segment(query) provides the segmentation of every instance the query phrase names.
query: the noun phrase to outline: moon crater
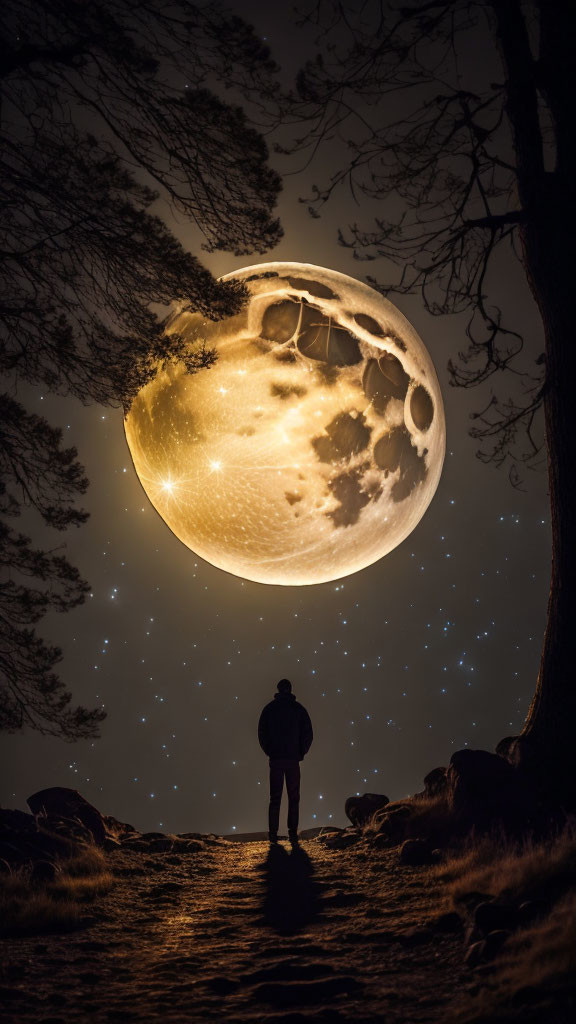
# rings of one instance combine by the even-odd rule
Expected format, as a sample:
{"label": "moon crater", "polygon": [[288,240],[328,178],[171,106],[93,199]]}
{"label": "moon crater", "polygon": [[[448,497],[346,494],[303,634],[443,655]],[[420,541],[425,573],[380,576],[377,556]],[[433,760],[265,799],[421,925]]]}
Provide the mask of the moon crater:
{"label": "moon crater", "polygon": [[234,272],[226,277],[245,283],[250,299],[240,313],[216,324],[190,311],[176,311],[166,328],[196,345],[200,342],[217,349],[218,359],[213,367],[190,376],[182,362],[164,369],[137,395],[125,420],[126,437],[138,476],[152,504],[179,540],[210,563],[243,578],[269,584],[293,585],[314,584],[337,579],[366,567],[396,547],[415,528],[432,499],[440,478],[445,448],[445,425],[442,398],[432,360],[419,337],[401,313],[375,290],[343,274],[305,264],[273,263]]}

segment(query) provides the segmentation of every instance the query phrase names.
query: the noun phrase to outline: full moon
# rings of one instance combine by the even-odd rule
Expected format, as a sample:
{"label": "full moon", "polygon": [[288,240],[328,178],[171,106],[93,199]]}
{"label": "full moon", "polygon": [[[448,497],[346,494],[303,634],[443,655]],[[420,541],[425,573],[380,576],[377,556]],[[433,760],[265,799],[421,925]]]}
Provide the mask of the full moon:
{"label": "full moon", "polygon": [[399,545],[416,527],[434,496],[441,474],[445,449],[445,422],[441,393],[432,361],[417,333],[394,305],[368,286],[344,274],[306,264],[274,262],[245,268],[223,277],[244,282],[250,298],[240,313],[216,324],[189,310],[175,313],[166,327],[197,346],[202,341],[218,351],[215,366],[190,374],[179,362],[162,371],[137,395],[125,419],[126,437],[137,474],[153,506],[176,536],[195,553],[221,569],[251,581],[280,585],[311,585],[339,579],[367,567]]}

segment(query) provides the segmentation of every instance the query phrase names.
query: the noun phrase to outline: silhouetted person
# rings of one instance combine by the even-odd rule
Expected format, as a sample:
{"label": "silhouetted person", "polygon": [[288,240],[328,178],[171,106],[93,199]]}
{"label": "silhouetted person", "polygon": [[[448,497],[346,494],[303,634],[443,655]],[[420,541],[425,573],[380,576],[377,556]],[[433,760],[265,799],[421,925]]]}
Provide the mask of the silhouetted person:
{"label": "silhouetted person", "polygon": [[300,784],[300,763],[310,748],[313,738],[312,724],[307,711],[294,697],[290,681],[282,678],[277,685],[278,692],[272,701],[265,706],[259,719],[258,736],[261,747],[269,759],[270,771],[269,837],[272,843],[277,842],[282,794],[285,778],[288,798],[288,831],[291,842],[297,842],[298,834]]}

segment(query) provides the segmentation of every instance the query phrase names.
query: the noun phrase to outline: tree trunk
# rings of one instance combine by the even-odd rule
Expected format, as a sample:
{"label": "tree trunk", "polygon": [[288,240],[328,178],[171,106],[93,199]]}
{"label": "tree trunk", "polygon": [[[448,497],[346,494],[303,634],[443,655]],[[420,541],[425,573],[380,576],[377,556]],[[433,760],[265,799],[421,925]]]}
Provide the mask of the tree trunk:
{"label": "tree trunk", "polygon": [[525,262],[532,290],[541,312],[546,342],[546,391],[544,403],[552,534],[552,566],[546,630],[536,691],[516,751],[519,762],[537,776],[540,785],[563,804],[576,809],[576,690],[575,659],[572,646],[576,641],[576,354],[574,290],[576,286],[576,219],[555,193],[553,209],[543,203],[536,223],[529,223],[523,233]]}
{"label": "tree trunk", "polygon": [[[576,9],[557,0],[535,0],[532,13],[540,15],[539,60],[533,56],[524,10],[519,0],[493,0],[498,39],[506,72],[507,108],[516,152],[518,192],[525,219],[521,229],[523,260],[531,290],[541,314],[546,346],[546,388],[544,402],[552,534],[552,568],[546,632],[536,690],[522,734],[512,750],[516,760],[531,773],[549,797],[570,809],[576,809],[576,683],[572,645],[576,640],[576,345],[575,341],[576,237],[576,204],[574,198],[576,156],[573,116],[575,93],[575,62],[572,54]],[[539,97],[546,100],[555,138],[555,167],[549,171],[544,164],[544,148],[538,107]]]}

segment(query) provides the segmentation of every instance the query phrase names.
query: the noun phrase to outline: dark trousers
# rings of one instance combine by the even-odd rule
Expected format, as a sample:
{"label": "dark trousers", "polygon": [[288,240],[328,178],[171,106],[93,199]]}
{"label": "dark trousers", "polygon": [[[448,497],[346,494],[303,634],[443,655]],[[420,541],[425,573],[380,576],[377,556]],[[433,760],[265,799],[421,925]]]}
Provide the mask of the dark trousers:
{"label": "dark trousers", "polygon": [[279,827],[280,808],[284,783],[285,779],[288,798],[288,833],[297,832],[299,815],[300,779],[300,765],[298,760],[288,759],[270,759],[270,793],[269,816],[269,834],[277,835]]}

